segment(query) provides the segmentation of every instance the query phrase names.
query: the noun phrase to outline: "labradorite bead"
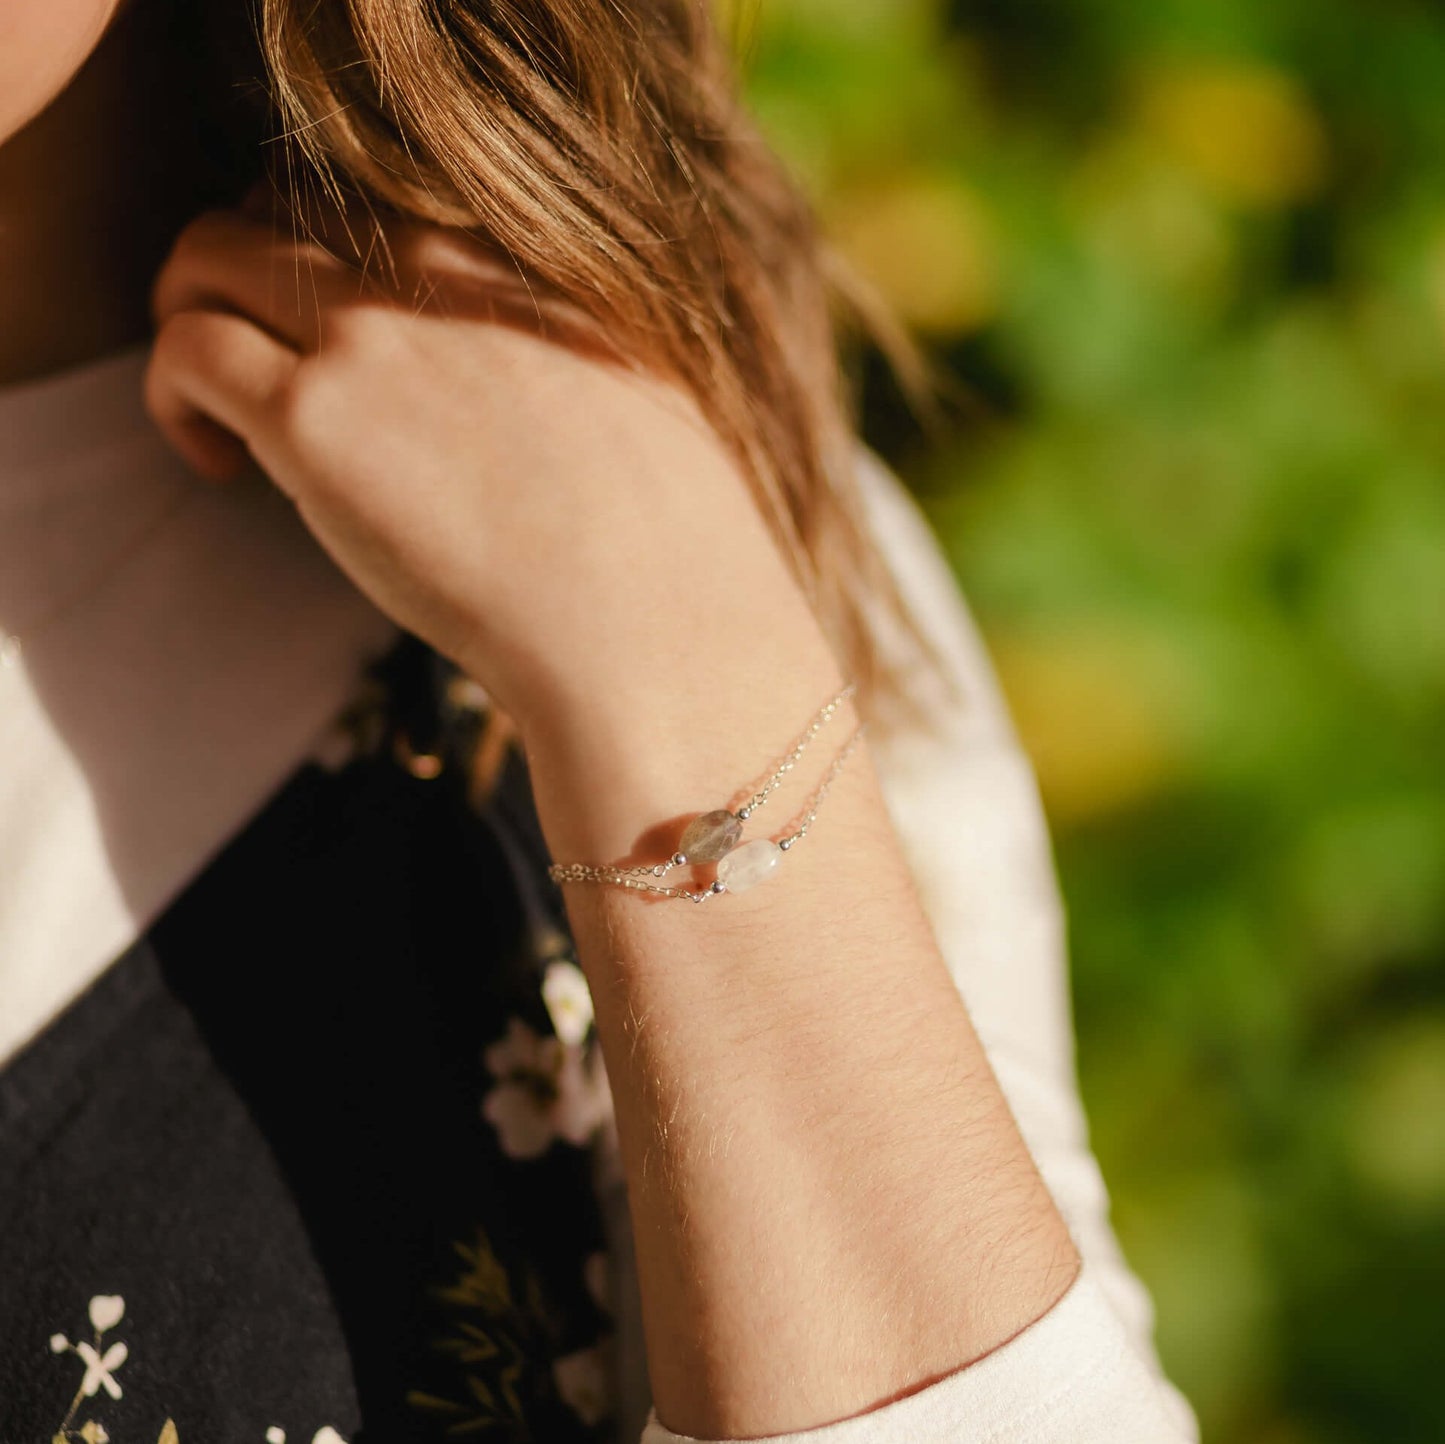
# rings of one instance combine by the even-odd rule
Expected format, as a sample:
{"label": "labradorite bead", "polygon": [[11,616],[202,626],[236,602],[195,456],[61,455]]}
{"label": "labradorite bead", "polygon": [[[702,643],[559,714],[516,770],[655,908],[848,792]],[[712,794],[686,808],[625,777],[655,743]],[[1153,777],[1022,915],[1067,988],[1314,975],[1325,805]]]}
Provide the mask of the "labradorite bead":
{"label": "labradorite bead", "polygon": [[689,824],[680,841],[679,850],[689,862],[708,862],[720,860],[735,847],[742,832],[742,824],[734,814],[726,810],[715,810],[700,815]]}
{"label": "labradorite bead", "polygon": [[742,893],[767,878],[781,862],[783,854],[777,845],[769,839],[761,838],[746,843],[727,854],[718,864],[717,877],[730,893]]}

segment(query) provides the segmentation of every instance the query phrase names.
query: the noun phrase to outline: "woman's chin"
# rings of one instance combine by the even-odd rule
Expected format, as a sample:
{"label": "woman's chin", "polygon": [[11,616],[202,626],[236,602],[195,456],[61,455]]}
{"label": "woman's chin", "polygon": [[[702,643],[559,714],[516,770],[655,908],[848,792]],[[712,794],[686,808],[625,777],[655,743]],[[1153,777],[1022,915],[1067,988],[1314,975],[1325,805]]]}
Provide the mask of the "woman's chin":
{"label": "woman's chin", "polygon": [[0,9],[0,147],[32,122],[64,91],[94,51],[117,14],[126,7],[130,0],[5,0]]}

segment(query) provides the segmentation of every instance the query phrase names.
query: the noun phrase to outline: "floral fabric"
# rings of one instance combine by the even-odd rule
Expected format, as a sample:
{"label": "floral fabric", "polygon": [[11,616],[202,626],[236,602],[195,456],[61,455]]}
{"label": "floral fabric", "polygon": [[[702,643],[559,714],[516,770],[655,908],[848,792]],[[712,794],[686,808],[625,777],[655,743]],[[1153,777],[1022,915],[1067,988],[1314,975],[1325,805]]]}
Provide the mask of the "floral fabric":
{"label": "floral fabric", "polygon": [[514,1444],[594,1444],[613,1437],[612,1273],[594,1189],[611,1144],[611,1103],[584,979],[575,964],[518,749],[498,743],[483,697],[417,640],[406,636],[376,668],[366,695],[326,741],[105,973],[0,1074],[0,1441],[150,1444],[483,1440]]}

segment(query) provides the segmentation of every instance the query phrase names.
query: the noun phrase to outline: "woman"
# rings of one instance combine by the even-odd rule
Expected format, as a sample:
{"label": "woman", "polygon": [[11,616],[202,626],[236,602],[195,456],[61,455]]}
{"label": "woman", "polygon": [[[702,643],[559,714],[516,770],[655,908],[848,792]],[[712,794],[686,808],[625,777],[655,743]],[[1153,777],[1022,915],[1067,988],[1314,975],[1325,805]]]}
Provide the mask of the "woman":
{"label": "woman", "polygon": [[0,110],[4,331],[0,404],[3,607],[0,1182],[0,1433],[6,1439],[704,1439],[1165,1441],[1192,1437],[1192,1420],[1151,1360],[1145,1299],[1117,1257],[1073,1090],[1055,907],[1033,794],[941,559],[894,481],[856,453],[838,391],[823,253],[803,207],[741,119],[704,13],[689,0],[542,0],[432,7],[401,0],[262,0],[252,57],[243,7],[201,25],[170,0],[26,0],[7,9]]}

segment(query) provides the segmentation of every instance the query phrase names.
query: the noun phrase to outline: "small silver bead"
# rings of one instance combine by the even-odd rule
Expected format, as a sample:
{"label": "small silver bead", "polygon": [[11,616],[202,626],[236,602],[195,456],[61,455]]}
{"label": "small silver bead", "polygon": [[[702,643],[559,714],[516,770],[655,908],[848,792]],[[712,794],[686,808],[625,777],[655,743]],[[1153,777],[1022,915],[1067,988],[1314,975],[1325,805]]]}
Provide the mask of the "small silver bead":
{"label": "small silver bead", "polygon": [[715,880],[707,890],[714,894],[720,894],[726,891],[725,884],[720,880]]}
{"label": "small silver bead", "polygon": [[746,821],[751,815],[752,810],[751,806],[744,806],[737,811],[735,815],[741,820]]}
{"label": "small silver bead", "polygon": [[676,852],[671,859],[672,865],[680,867],[686,864],[687,859],[682,852]]}
{"label": "small silver bead", "polygon": [[793,843],[793,838],[789,837],[779,841],[778,845],[781,851],[785,851],[789,850]]}

